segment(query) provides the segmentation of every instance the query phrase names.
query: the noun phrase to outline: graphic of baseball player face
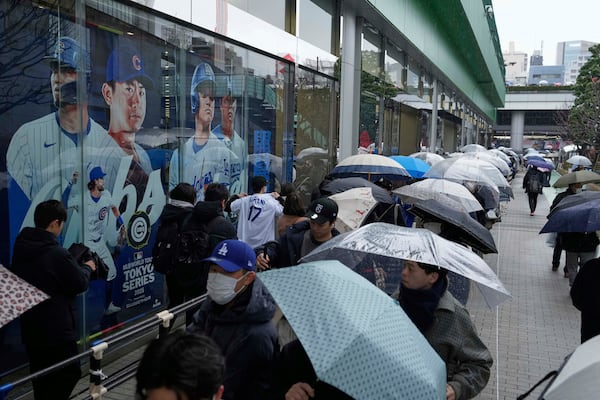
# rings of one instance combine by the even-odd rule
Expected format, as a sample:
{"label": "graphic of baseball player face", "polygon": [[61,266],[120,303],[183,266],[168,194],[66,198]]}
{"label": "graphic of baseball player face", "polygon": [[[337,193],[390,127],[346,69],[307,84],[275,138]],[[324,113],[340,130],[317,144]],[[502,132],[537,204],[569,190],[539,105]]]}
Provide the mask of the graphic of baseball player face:
{"label": "graphic of baseball player face", "polygon": [[200,123],[202,126],[206,126],[210,127],[210,125],[214,116],[214,95],[212,85],[203,83],[198,86],[199,102],[199,107],[198,111],[196,115],[196,124]]}
{"label": "graphic of baseball player face", "polygon": [[233,133],[233,129],[234,120],[237,108],[237,103],[236,99],[230,96],[226,96],[221,99],[220,110],[221,108],[221,124],[223,133],[227,136],[231,137]]}
{"label": "graphic of baseball player face", "polygon": [[146,90],[143,84],[134,78],[133,80],[123,82],[116,82],[112,85],[108,84],[104,86],[103,91],[104,97],[110,108],[111,115],[109,127],[109,132],[136,133],[141,127],[145,118],[146,110]]}
{"label": "graphic of baseball player face", "polygon": [[95,187],[97,190],[101,192],[105,190],[104,183],[104,178],[99,178],[94,181]]}
{"label": "graphic of baseball player face", "polygon": [[54,103],[57,107],[60,103],[60,87],[65,84],[72,82],[76,82],[77,78],[77,71],[72,68],[63,66],[59,67],[58,63],[52,63],[51,68],[51,86]]}

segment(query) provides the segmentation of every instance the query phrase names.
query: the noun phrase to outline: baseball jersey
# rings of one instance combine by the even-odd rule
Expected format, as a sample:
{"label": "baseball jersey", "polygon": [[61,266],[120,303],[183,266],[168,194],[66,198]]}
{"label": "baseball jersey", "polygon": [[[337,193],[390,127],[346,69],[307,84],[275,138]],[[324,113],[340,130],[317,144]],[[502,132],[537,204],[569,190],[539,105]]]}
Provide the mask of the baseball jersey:
{"label": "baseball jersey", "polygon": [[234,130],[232,138],[226,137],[222,131],[221,125],[219,124],[211,131],[222,143],[237,156],[241,166],[239,185],[234,188],[230,188],[230,194],[236,194],[244,192],[247,192],[247,171],[248,153],[246,144],[239,134]]}
{"label": "baseball jersey", "polygon": [[179,182],[184,182],[194,185],[197,196],[197,201],[204,201],[204,189],[211,183],[222,183],[228,188],[237,185],[239,180],[241,164],[235,154],[226,147],[215,135],[211,133],[206,143],[196,152],[193,136],[187,140],[183,147],[174,151],[170,162],[169,171],[169,190],[172,190]]}
{"label": "baseball jersey", "polygon": [[255,194],[235,200],[231,204],[231,210],[238,213],[238,238],[254,248],[260,245],[275,239],[275,230],[276,222],[275,218],[283,214],[283,206],[270,194]]}
{"label": "baseball jersey", "polygon": [[[85,245],[100,256],[109,267],[109,269],[114,270],[115,266],[112,256],[107,246],[107,240],[104,233],[107,233],[109,217],[113,207],[116,207],[112,199],[111,194],[107,191],[103,191],[100,198],[95,199],[89,193],[85,196],[86,202],[84,206],[86,235],[85,240]],[[112,232],[107,236],[116,237],[116,232]]]}
{"label": "baseball jersey", "polygon": [[57,111],[24,124],[16,131],[12,138],[7,151],[7,169],[10,175],[29,199],[33,200],[38,192],[53,178],[61,176],[66,182],[70,180],[74,172],[78,172],[80,177],[86,174],[86,170],[81,165],[82,154],[86,157],[87,151],[100,146],[103,139],[107,136],[106,131],[96,122],[89,118],[84,141],[85,146],[83,153],[77,142],[77,135],[69,133],[62,129],[59,124]]}

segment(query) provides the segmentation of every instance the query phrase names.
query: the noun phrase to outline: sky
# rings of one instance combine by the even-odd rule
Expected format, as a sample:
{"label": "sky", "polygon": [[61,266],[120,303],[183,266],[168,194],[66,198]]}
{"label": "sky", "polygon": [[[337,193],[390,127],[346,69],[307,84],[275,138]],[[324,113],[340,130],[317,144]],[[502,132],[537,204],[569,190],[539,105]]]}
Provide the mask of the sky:
{"label": "sky", "polygon": [[525,52],[531,57],[534,50],[540,50],[542,40],[543,46],[544,65],[556,65],[556,44],[559,42],[575,40],[585,40],[600,43],[600,1],[594,0],[492,0],[494,14],[501,45],[503,52],[508,51],[510,41],[515,41],[515,50]]}

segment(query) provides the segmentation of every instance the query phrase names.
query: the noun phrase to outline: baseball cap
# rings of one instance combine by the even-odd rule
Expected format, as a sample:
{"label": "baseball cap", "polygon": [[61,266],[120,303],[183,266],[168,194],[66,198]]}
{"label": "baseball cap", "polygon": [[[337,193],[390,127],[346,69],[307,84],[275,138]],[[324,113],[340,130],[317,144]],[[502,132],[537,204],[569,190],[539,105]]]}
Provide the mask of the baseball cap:
{"label": "baseball cap", "polygon": [[322,223],[333,221],[336,219],[338,211],[338,206],[336,202],[329,198],[325,197],[316,200],[311,203],[308,209],[306,216],[312,221],[314,221],[319,224],[324,224]]}
{"label": "baseball cap", "polygon": [[52,66],[57,62],[60,66],[75,69],[80,65],[87,74],[91,71],[91,63],[88,52],[82,48],[77,41],[69,37],[60,37],[55,46],[53,54],[42,58]]}
{"label": "baseball cap", "polygon": [[220,242],[213,250],[211,256],[202,260],[215,264],[219,266],[228,272],[235,272],[241,269],[244,269],[248,271],[255,271],[256,256],[252,247],[251,247],[243,241],[230,239]]}
{"label": "baseball cap", "polygon": [[90,181],[92,181],[102,178],[107,174],[103,172],[100,166],[96,166],[91,170],[89,175]]}
{"label": "baseball cap", "polygon": [[215,76],[212,67],[207,63],[201,63],[196,66],[192,77],[191,88],[191,93],[198,91],[197,87],[204,83],[209,84],[214,92],[216,86],[215,81]]}
{"label": "baseball cap", "polygon": [[154,88],[153,80],[146,74],[142,57],[140,51],[127,44],[115,47],[107,59],[106,72],[106,82],[123,82],[135,79],[143,83],[148,90]]}

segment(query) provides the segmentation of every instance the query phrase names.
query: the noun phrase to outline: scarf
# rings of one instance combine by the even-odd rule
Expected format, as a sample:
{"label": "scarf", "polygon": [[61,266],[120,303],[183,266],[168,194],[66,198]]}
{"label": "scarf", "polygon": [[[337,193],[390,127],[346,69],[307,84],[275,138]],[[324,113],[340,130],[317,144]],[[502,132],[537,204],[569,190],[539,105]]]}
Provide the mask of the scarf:
{"label": "scarf", "polygon": [[402,308],[419,330],[422,333],[426,332],[431,326],[434,320],[434,313],[437,308],[441,297],[447,288],[447,279],[440,279],[429,289],[410,289],[401,285],[399,299],[400,304]]}

